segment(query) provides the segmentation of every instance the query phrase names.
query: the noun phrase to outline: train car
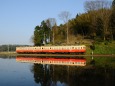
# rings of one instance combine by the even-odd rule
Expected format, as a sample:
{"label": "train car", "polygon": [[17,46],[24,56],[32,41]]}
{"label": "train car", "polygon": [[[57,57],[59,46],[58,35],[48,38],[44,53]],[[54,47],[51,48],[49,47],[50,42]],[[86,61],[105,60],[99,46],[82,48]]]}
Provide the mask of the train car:
{"label": "train car", "polygon": [[16,52],[19,53],[85,53],[86,51],[86,46],[84,45],[80,45],[76,46],[44,46],[30,47],[16,47]]}
{"label": "train car", "polygon": [[19,62],[25,62],[23,63],[27,62],[31,63],[42,64],[55,65],[63,65],[76,66],[85,66],[86,64],[86,59],[82,58],[83,59],[78,58],[80,59],[70,59],[56,58],[45,58],[41,57],[43,58],[35,57],[16,57],[16,61]]}

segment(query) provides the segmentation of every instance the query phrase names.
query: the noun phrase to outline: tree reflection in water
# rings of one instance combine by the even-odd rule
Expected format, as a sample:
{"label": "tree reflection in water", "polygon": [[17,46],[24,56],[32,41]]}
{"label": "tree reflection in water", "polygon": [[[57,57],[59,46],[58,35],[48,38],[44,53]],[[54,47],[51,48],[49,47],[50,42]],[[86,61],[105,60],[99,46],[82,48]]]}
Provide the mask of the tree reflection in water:
{"label": "tree reflection in water", "polygon": [[42,86],[60,86],[60,84],[64,86],[115,86],[115,69],[105,66],[106,67],[94,67],[96,66],[89,67],[85,67],[71,66],[67,66],[51,65],[35,64],[34,64],[32,68],[32,73],[33,71],[35,81],[36,83],[40,83],[41,85]]}

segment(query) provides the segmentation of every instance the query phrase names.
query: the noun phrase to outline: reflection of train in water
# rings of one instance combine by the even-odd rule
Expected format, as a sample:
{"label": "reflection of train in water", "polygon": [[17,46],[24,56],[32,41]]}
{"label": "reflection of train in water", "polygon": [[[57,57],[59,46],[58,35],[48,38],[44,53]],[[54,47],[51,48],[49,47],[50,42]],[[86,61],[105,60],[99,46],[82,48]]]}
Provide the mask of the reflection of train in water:
{"label": "reflection of train in water", "polygon": [[59,65],[65,65],[78,66],[85,66],[86,64],[86,59],[82,58],[83,59],[77,58],[79,59],[73,59],[65,58],[67,59],[61,58],[50,58],[52,57],[48,58],[45,58],[41,57],[43,58],[37,57],[17,57],[16,60],[18,62],[26,62],[33,63],[42,64],[46,64]]}
{"label": "reflection of train in water", "polygon": [[78,54],[81,53],[79,54],[84,53],[86,52],[86,46],[84,45],[78,45],[76,46],[45,46],[31,47],[16,47],[16,52],[19,53],[74,53]]}

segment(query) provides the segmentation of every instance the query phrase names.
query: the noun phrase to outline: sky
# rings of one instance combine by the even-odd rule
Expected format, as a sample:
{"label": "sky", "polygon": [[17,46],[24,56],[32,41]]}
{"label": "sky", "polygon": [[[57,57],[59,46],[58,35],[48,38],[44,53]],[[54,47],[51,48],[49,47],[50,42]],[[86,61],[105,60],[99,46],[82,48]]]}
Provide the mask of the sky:
{"label": "sky", "polygon": [[87,0],[0,0],[0,45],[7,44],[14,44],[29,45],[33,45],[33,44],[31,40],[32,34],[33,36],[35,26],[40,25],[42,21],[47,19],[50,18],[55,18],[58,25],[62,23],[63,23],[63,21],[59,19],[59,14],[64,11],[68,11],[71,15],[71,18],[75,18],[75,16],[79,13],[84,13],[84,2]]}

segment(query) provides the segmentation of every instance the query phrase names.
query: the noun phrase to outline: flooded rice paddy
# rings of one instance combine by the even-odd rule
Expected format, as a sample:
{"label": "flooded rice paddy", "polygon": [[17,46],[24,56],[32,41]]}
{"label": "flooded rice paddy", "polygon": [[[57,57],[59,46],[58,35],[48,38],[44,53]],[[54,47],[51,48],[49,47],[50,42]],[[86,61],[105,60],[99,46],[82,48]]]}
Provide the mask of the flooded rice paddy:
{"label": "flooded rice paddy", "polygon": [[[75,57],[67,58],[66,61],[64,60],[66,57],[61,58],[55,57],[57,58],[51,57],[29,57],[25,56],[21,57],[9,56],[0,56],[0,86],[115,86],[115,57]],[[80,64],[85,64],[83,65]]]}

